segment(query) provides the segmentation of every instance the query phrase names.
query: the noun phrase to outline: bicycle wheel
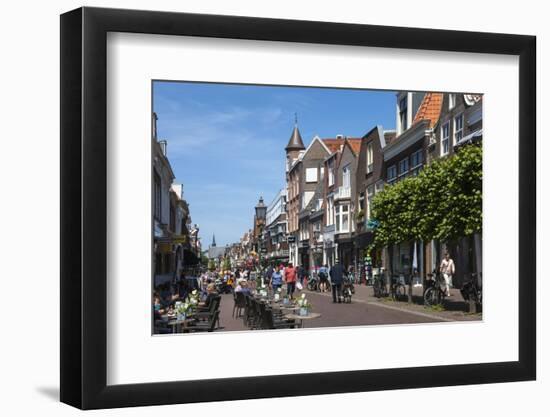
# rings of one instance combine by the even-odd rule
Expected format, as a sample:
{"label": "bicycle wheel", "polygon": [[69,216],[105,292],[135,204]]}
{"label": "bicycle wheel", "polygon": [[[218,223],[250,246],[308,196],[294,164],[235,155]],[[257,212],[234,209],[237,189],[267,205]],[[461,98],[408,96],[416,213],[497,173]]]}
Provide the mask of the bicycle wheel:
{"label": "bicycle wheel", "polygon": [[437,304],[437,292],[435,288],[429,288],[425,291],[424,296],[424,305],[430,307]]}
{"label": "bicycle wheel", "polygon": [[399,300],[403,300],[403,299],[406,295],[406,290],[404,286],[405,285],[399,284],[396,286],[395,295],[396,299]]}

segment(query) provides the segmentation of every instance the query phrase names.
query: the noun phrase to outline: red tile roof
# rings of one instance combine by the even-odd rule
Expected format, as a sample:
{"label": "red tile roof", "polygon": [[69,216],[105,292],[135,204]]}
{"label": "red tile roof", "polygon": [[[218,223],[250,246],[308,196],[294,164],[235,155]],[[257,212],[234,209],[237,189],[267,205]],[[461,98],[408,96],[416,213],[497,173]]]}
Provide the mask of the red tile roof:
{"label": "red tile roof", "polygon": [[[325,138],[321,140],[327,147],[330,151],[332,153],[339,151],[341,145],[343,145],[345,140],[344,138]],[[347,138],[350,145],[355,154],[358,154],[360,149],[361,143],[362,138]]]}
{"label": "red tile roof", "polygon": [[327,146],[331,153],[333,153],[339,150],[340,146],[344,143],[344,139],[332,138],[325,138],[327,139],[322,139],[323,143]]}
{"label": "red tile roof", "polygon": [[429,127],[432,128],[436,124],[438,120],[440,115],[443,98],[443,93],[427,93],[424,97],[414,118],[412,125],[413,125],[423,120],[429,120]]}
{"label": "red tile roof", "polygon": [[358,155],[360,151],[362,138],[348,138],[348,142],[352,149],[356,156],[357,155]]}

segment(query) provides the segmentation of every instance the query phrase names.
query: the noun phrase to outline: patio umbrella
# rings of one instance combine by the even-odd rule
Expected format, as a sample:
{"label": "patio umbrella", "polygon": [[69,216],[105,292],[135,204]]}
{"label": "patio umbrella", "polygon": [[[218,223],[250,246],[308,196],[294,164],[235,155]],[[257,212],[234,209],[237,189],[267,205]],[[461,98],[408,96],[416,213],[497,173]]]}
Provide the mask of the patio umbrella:
{"label": "patio umbrella", "polygon": [[418,267],[417,256],[417,252],[416,241],[414,242],[413,253],[412,268],[414,274],[417,271]]}

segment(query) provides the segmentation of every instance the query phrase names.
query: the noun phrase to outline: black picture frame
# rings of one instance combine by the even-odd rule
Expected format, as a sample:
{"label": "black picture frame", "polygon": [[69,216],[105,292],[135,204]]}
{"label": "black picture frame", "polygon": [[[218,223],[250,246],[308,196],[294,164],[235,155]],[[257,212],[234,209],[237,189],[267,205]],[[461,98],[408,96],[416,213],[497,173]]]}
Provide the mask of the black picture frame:
{"label": "black picture frame", "polygon": [[[288,20],[146,11],[93,8],[85,7],[61,15],[61,358],[61,401],[79,408],[88,409],[292,396],[534,380],[536,376],[536,132],[536,38],[532,36]],[[265,376],[108,386],[106,382],[107,368],[107,285],[106,281],[107,197],[107,98],[106,48],[108,32],[120,32],[328,44],[514,55],[519,57],[519,278],[519,361],[510,362],[351,371],[307,374]]]}

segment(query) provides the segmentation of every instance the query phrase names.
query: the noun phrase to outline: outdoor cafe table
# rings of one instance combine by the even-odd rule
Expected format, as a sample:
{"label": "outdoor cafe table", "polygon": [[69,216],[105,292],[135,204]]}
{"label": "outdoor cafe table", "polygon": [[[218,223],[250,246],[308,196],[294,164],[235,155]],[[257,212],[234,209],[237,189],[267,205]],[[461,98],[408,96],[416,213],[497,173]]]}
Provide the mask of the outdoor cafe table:
{"label": "outdoor cafe table", "polygon": [[172,332],[174,333],[178,333],[177,328],[181,329],[183,328],[182,332],[188,332],[188,324],[194,321],[193,319],[187,318],[183,320],[172,319],[168,321],[168,325],[173,327],[172,328]]}
{"label": "outdoor cafe table", "polygon": [[300,307],[296,305],[290,304],[288,304],[276,303],[275,302],[271,304],[273,308],[277,309],[282,310],[296,311],[300,309]]}
{"label": "outdoor cafe table", "polygon": [[311,312],[304,316],[297,314],[286,314],[285,316],[287,319],[300,320],[300,328],[303,328],[303,320],[307,320],[319,318],[322,315],[319,313],[313,313]]}

